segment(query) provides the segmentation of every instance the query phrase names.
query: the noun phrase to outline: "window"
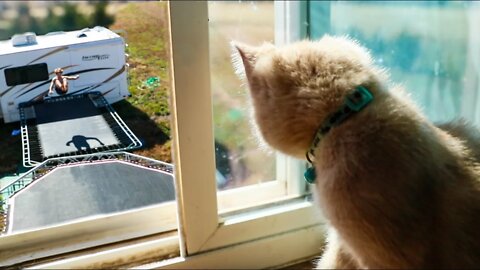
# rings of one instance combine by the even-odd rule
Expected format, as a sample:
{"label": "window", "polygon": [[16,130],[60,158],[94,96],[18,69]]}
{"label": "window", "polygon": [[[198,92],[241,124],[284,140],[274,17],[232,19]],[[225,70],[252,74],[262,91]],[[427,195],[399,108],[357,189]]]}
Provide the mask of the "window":
{"label": "window", "polygon": [[[141,268],[171,268],[175,267],[194,268],[267,268],[286,264],[312,257],[321,252],[323,227],[322,222],[306,193],[307,187],[302,177],[304,162],[290,159],[282,155],[272,154],[269,158],[276,168],[268,170],[268,175],[258,177],[250,184],[218,191],[215,161],[215,139],[211,79],[211,64],[209,40],[208,3],[201,1],[169,1],[172,61],[171,73],[172,91],[171,96],[172,128],[179,229],[171,234],[157,234],[161,229],[162,220],[158,216],[159,210],[155,209],[139,218],[135,215],[124,215],[124,219],[113,219],[106,217],[100,221],[103,229],[102,234],[113,237],[112,231],[140,238],[140,232],[152,235],[137,240],[132,243],[123,243],[113,246],[87,250],[69,257],[33,265],[37,268],[55,267],[60,268],[74,268],[128,265],[129,259],[135,257],[131,263],[147,259],[151,261],[156,258],[159,262],[137,266]],[[306,25],[296,20],[306,12],[304,3],[283,1],[273,4],[275,27],[275,42],[280,44],[302,38]],[[63,242],[56,238],[47,249],[61,250]],[[247,5],[268,6],[272,3],[240,2],[241,9]],[[39,232],[35,235],[47,239],[60,230],[53,228],[47,236]],[[3,242],[7,248],[15,247],[14,240]],[[88,237],[94,242],[100,234],[96,232]],[[85,226],[81,234],[88,234],[92,231]],[[161,260],[162,256],[175,257],[169,260]],[[78,226],[69,229],[78,231]],[[230,5],[225,2],[216,5]],[[236,6],[227,6],[232,10]],[[147,257],[152,253],[156,257]]]}
{"label": "window", "polygon": [[[249,1],[245,2],[217,1],[209,1],[208,6],[209,61],[214,137],[215,157],[219,212],[224,214],[230,211],[258,205],[265,203],[301,195],[306,191],[306,183],[296,181],[301,175],[302,162],[277,153],[266,145],[259,142],[260,136],[251,125],[251,109],[248,91],[244,84],[236,74],[231,62],[231,40],[259,45],[264,42],[286,42],[286,35],[280,34],[283,32],[278,5],[268,1]],[[298,38],[304,36],[301,27],[295,26],[290,29],[298,34]]]}
{"label": "window", "polygon": [[[78,268],[88,266],[96,266],[135,256],[150,251],[166,250],[176,256],[175,241],[181,257],[138,266],[142,268],[263,268],[274,267],[320,253],[322,226],[308,198],[301,196],[304,190],[299,183],[296,193],[288,190],[296,185],[290,179],[300,182],[298,174],[302,166],[290,166],[290,160],[278,157],[276,164],[277,170],[288,168],[286,172],[276,172],[275,177],[281,174],[286,181],[260,181],[248,186],[217,192],[215,157],[215,122],[211,115],[216,109],[212,104],[210,83],[212,70],[209,43],[207,2],[171,1],[170,5],[173,70],[172,76],[173,88],[172,96],[175,162],[180,226],[178,234],[156,241],[147,241],[97,254],[89,254],[42,265],[36,267]],[[473,26],[477,25],[476,7],[470,9],[472,3],[444,2],[361,2],[279,1],[274,4],[275,16],[275,43],[280,44],[303,38],[307,32],[314,39],[326,33],[337,34],[349,33],[371,48],[377,61],[383,61],[391,69],[395,80],[413,78],[410,89],[421,89],[413,94],[420,101],[423,94],[433,94],[423,99],[426,105],[435,107],[433,102],[446,102],[435,109],[428,109],[431,117],[441,117],[438,108],[448,107],[448,111],[455,111],[458,102],[476,105],[476,100],[477,82],[476,62],[478,39]],[[283,195],[296,194],[290,201],[278,201],[274,204],[265,204],[265,196],[254,203],[257,207],[235,211],[228,207],[222,210],[221,205],[233,196],[248,197],[243,191],[256,192],[264,187],[271,190],[281,182],[284,186]],[[443,59],[438,46],[447,46],[453,37],[458,55],[464,55],[459,62],[428,62],[427,59]],[[462,78],[462,74],[468,76],[464,83],[473,85],[458,101],[458,95],[450,95],[455,88],[434,88],[438,86],[449,85]],[[464,67],[462,60],[467,62],[465,71],[443,73],[442,69]],[[427,52],[419,49],[428,45],[437,49]],[[403,30],[409,32],[406,39],[397,37]],[[443,37],[446,27],[456,29],[448,32],[451,36]],[[418,42],[408,36],[413,33],[418,34]],[[255,1],[241,4],[256,6]],[[466,111],[477,113],[474,106]],[[473,27],[467,32],[465,24]],[[444,78],[439,74],[451,74]],[[359,28],[350,33],[350,28]],[[434,91],[429,91],[432,82]]]}
{"label": "window", "polygon": [[276,180],[275,159],[275,153],[266,147],[261,147],[256,134],[252,132],[250,120],[250,108],[247,91],[233,69],[231,61],[232,50],[229,43],[233,40],[255,44],[260,44],[265,41],[274,43],[275,22],[274,17],[274,3],[254,1],[244,2],[220,1],[210,1],[208,5],[209,21],[209,44],[213,114],[213,119],[215,142],[215,151],[216,167],[221,176],[218,180],[218,188],[222,190]]}
{"label": "window", "polygon": [[[174,73],[174,89],[173,98],[175,110],[174,115],[175,123],[176,159],[178,188],[181,195],[180,225],[184,235],[183,242],[185,255],[191,255],[252,240],[290,230],[294,231],[319,223],[314,214],[298,222],[288,222],[293,216],[311,213],[311,204],[302,197],[306,187],[296,162],[285,159],[282,163],[277,162],[277,170],[283,170],[281,180],[228,190],[216,193],[215,173],[214,152],[207,149],[214,149],[214,140],[210,78],[210,68],[208,20],[208,6],[202,2],[170,2]],[[275,15],[285,19],[288,12],[293,14],[301,9],[298,3],[283,3],[279,2],[275,8]],[[275,31],[282,32],[287,27],[292,31],[300,32],[294,27],[302,24],[297,23],[277,25]],[[237,202],[246,202],[243,206],[251,206],[257,211],[248,211],[248,208],[239,209],[238,205],[230,207],[229,203],[232,197]],[[288,38],[296,37],[283,35],[283,40],[278,36],[279,42],[289,42]],[[229,9],[239,10],[246,7],[236,7],[224,3]],[[254,193],[261,193],[258,199],[252,198]],[[264,204],[273,201],[277,202],[274,206]],[[262,225],[270,228],[264,232]],[[187,76],[188,80],[181,80]],[[264,210],[258,212],[259,207]]]}
{"label": "window", "polygon": [[[25,143],[20,136],[11,136],[12,130],[24,130],[19,122],[6,124],[0,118],[0,147],[3,151],[0,157],[0,266],[11,265],[127,240],[163,233],[168,234],[177,229],[177,218],[170,148],[170,124],[168,98],[170,89],[168,63],[169,43],[167,14],[169,5],[165,2],[139,1],[111,3],[101,2],[83,3],[75,1],[66,1],[61,3],[47,2],[16,1],[2,4],[0,11],[0,40],[7,40],[15,33],[34,30],[40,36],[52,31],[72,31],[102,25],[112,30],[123,30],[123,36],[128,44],[131,84],[128,89],[133,95],[126,100],[113,104],[115,111],[108,107],[96,108],[103,100],[80,95],[85,103],[75,102],[71,96],[62,97],[65,112],[58,112],[58,99],[42,102],[43,107],[36,111],[30,108],[24,110],[28,118],[36,115],[36,124],[42,124],[39,115],[42,108],[43,116],[59,115],[63,117],[72,113],[84,123],[65,128],[76,133],[67,139],[60,135],[62,128],[55,130],[56,135],[42,137],[44,145],[68,147],[72,150],[58,152],[48,157],[57,156],[44,161],[42,154],[36,167],[24,167],[16,157],[21,155]],[[48,90],[49,75],[47,71],[47,63],[51,70],[57,67],[59,57],[67,61],[69,65],[62,66],[69,75],[82,70],[82,61],[72,62],[78,65],[71,65],[72,51],[65,52],[62,48],[51,51],[46,57],[33,61],[32,65],[20,67],[14,57],[8,59],[12,63],[1,63],[11,68],[4,71],[10,83],[24,83],[39,79],[47,81],[39,86],[20,86],[2,90],[2,106],[6,106],[5,97],[22,95],[26,92],[37,101],[42,100]],[[75,149],[84,154],[100,145],[113,147],[109,149],[133,145],[123,140],[134,137],[133,132],[146,146],[132,153],[120,152],[73,156]],[[30,139],[39,141],[43,131],[53,131],[50,124],[69,121],[61,121],[57,118],[43,126],[43,130],[33,128],[33,119],[27,120],[29,127],[26,133]],[[89,73],[96,74],[95,69],[83,68],[80,78],[87,79]],[[121,64],[118,70],[114,70],[103,79],[112,83],[112,76],[123,71]],[[29,144],[30,150],[46,154],[46,148],[38,149]],[[114,90],[115,84],[110,84],[109,88],[94,88],[105,92]],[[114,141],[100,137],[105,130]],[[18,108],[13,104],[7,108],[18,114]],[[97,165],[109,163],[109,172]],[[82,87],[71,83],[70,92]],[[119,49],[120,57],[124,57],[124,51]],[[83,170],[88,167],[91,177]],[[89,129],[90,124],[101,124]],[[106,179],[114,180],[107,184]],[[161,182],[168,185],[160,187]],[[98,160],[103,162],[91,163]]]}
{"label": "window", "polygon": [[48,68],[46,63],[38,63],[40,64],[35,64],[5,69],[4,72],[7,86],[16,86],[16,85],[32,83],[36,82],[49,80]]}
{"label": "window", "polygon": [[389,69],[393,82],[403,84],[412,97],[422,108],[425,114],[433,121],[446,121],[462,116],[480,125],[478,103],[478,49],[479,41],[477,31],[478,20],[476,15],[478,3],[466,1],[365,1],[331,2],[311,1],[309,11],[310,34],[313,39],[320,38],[323,34],[348,35],[356,39],[370,50],[377,64]]}

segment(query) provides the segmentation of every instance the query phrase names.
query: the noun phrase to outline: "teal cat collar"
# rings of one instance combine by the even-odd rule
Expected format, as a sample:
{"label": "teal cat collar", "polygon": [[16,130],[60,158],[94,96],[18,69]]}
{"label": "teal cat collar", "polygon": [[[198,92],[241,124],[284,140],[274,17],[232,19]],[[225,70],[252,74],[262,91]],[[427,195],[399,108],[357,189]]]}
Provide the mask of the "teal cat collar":
{"label": "teal cat collar", "polygon": [[311,145],[309,149],[306,153],[306,158],[310,165],[306,170],[304,174],[305,181],[311,184],[315,182],[316,176],[316,172],[311,160],[310,155],[314,158],[314,150],[325,134],[333,127],[337,126],[350,116],[355,113],[360,111],[368,105],[373,99],[373,95],[368,89],[363,86],[357,86],[353,92],[347,96],[345,101],[341,108],[331,115],[320,127],[317,131]]}

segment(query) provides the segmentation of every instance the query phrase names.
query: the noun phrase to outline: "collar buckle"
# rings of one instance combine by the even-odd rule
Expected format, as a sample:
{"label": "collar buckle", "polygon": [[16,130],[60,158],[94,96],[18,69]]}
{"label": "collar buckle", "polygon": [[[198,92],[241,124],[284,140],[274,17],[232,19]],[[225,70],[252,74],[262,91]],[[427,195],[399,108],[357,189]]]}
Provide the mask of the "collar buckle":
{"label": "collar buckle", "polygon": [[373,96],[365,87],[361,86],[357,86],[352,94],[348,95],[346,99],[346,106],[353,111],[357,112],[361,110],[373,100]]}

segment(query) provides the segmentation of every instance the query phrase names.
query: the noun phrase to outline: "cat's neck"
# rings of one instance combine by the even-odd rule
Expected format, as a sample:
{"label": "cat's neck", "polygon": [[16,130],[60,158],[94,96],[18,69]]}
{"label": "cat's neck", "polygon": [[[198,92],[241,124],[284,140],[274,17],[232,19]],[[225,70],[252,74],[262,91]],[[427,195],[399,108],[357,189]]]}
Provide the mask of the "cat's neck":
{"label": "cat's neck", "polygon": [[[381,141],[395,143],[395,137],[388,137],[388,134],[397,134],[401,137],[422,136],[422,131],[418,128],[423,125],[431,126],[425,119],[419,115],[415,108],[411,107],[409,101],[405,101],[391,93],[378,88],[372,88],[373,100],[370,104],[360,111],[351,116],[339,125],[332,128],[322,139],[322,140],[314,150],[315,158],[315,164],[322,163],[323,166],[328,166],[332,164],[338,164],[336,157],[338,155],[356,156],[354,153],[358,148],[363,149],[368,144],[375,145],[375,142]],[[337,158],[347,158],[342,156]]]}

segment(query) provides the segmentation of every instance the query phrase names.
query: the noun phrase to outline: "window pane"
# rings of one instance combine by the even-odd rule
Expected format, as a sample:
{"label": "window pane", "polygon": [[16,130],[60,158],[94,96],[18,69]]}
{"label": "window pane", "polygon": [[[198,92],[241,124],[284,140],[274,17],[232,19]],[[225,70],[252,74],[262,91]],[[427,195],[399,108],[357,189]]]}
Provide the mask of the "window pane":
{"label": "window pane", "polygon": [[[84,219],[93,219],[100,215],[118,214],[135,209],[169,205],[173,210],[175,197],[170,150],[170,113],[168,103],[170,87],[168,71],[168,45],[167,3],[154,1],[61,1],[2,1],[0,5],[0,94],[0,112],[4,119],[0,119],[0,211],[0,231],[16,232],[48,227]],[[70,82],[67,96],[47,96],[49,84],[57,67],[64,68],[64,75],[80,77]],[[37,36],[37,43],[12,48],[10,36],[33,31]],[[9,114],[22,115],[18,104],[27,102],[36,106],[26,107],[21,123],[17,120],[5,123]],[[25,153],[29,153],[30,163],[21,163]],[[30,143],[25,145],[21,139],[25,131]],[[98,91],[105,99],[94,97],[91,91]],[[110,107],[103,104],[104,100],[114,104]],[[83,119],[82,124],[68,124]],[[115,151],[132,150],[133,154]],[[60,42],[71,42],[62,47]],[[98,33],[108,33],[106,38]],[[70,35],[71,31],[83,30]],[[82,157],[71,158],[74,154]],[[112,31],[101,32],[106,28]],[[26,124],[27,129],[19,128]],[[72,138],[72,129],[76,131]],[[112,32],[117,32],[123,39]],[[5,48],[11,51],[8,55]]]}
{"label": "window pane", "polygon": [[428,117],[434,121],[445,121],[461,115],[480,124],[480,111],[477,107],[478,101],[478,66],[480,38],[478,34],[479,16],[478,18],[479,7],[478,3],[467,1],[341,1],[328,2],[310,1],[310,34],[313,39],[320,38],[323,34],[348,35],[358,40],[370,50],[378,64],[389,69],[393,82],[403,84],[413,97],[421,106]]}
{"label": "window pane", "polygon": [[9,86],[14,86],[16,85],[32,83],[40,81],[44,81],[49,79],[48,72],[47,63],[42,63],[40,64],[29,65],[12,68],[5,69],[4,72],[6,83]]}
{"label": "window pane", "polygon": [[269,181],[275,179],[275,153],[266,147],[260,147],[257,135],[252,132],[248,91],[232,69],[230,41],[234,40],[258,45],[266,41],[274,43],[274,7],[273,2],[267,1],[210,1],[208,5],[209,19],[211,84],[212,88],[217,176],[217,185],[219,189],[226,189]]}

